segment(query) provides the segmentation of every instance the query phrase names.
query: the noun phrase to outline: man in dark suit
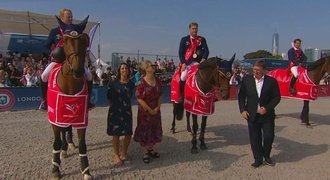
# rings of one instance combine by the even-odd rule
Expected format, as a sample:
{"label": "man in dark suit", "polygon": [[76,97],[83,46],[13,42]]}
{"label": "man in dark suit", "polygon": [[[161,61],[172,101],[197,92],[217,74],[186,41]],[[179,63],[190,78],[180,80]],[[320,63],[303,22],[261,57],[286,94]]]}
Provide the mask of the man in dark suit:
{"label": "man in dark suit", "polygon": [[269,165],[274,166],[275,164],[270,157],[270,153],[272,148],[272,144],[274,139],[275,115],[275,106],[279,103],[281,98],[279,89],[277,81],[273,78],[269,76],[265,75],[265,69],[266,67],[265,62],[260,60],[255,63],[253,67],[253,75],[249,75],[244,77],[238,96],[239,109],[241,114],[243,118],[247,120],[248,124],[249,134],[251,147],[255,161],[251,166],[256,168],[263,164],[263,158],[265,158],[265,162]]}

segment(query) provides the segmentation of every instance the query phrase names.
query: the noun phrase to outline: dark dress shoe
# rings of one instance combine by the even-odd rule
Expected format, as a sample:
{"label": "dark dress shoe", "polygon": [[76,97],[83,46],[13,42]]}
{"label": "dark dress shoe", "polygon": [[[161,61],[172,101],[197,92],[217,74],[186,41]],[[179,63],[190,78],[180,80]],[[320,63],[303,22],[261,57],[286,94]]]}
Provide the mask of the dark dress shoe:
{"label": "dark dress shoe", "polygon": [[265,158],[265,161],[267,165],[271,166],[275,166],[275,162],[270,158]]}
{"label": "dark dress shoe", "polygon": [[255,162],[250,165],[254,168],[257,168],[262,165],[262,162]]}

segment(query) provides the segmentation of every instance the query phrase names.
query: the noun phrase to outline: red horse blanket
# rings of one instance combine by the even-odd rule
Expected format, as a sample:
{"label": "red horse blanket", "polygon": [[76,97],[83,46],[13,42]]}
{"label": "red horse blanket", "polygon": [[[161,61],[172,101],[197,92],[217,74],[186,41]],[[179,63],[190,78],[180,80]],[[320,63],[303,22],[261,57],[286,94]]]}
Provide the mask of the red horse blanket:
{"label": "red horse blanket", "polygon": [[[217,91],[214,89],[206,94],[205,94],[201,91],[197,85],[196,80],[196,75],[198,68],[199,64],[197,64],[192,67],[191,68],[187,75],[184,91],[185,91],[184,96],[184,109],[187,111],[197,115],[210,115],[214,113],[214,102],[218,99],[217,96]],[[179,83],[181,74],[181,70],[179,67],[174,74],[172,79],[171,86],[171,101],[177,103],[179,100],[180,95],[179,90]]]}
{"label": "red horse blanket", "polygon": [[290,70],[286,69],[278,69],[270,71],[269,71],[268,75],[277,79],[279,85],[281,96],[290,98],[306,100],[315,100],[317,97],[318,86],[313,83],[310,79],[305,68],[299,67],[298,70],[298,74],[299,74],[298,78],[296,82],[296,86],[297,94],[293,95],[289,93],[290,82],[292,77]]}
{"label": "red horse blanket", "polygon": [[48,85],[47,100],[48,98],[48,119],[50,123],[60,127],[67,127],[71,125],[74,128],[86,128],[88,125],[88,115],[87,102],[88,90],[86,81],[85,79],[84,84],[82,90],[78,93],[74,95],[69,95],[62,93],[57,83],[57,76],[61,68],[61,64],[57,64],[53,69],[50,74]]}
{"label": "red horse blanket", "polygon": [[170,97],[172,102],[177,103],[179,103],[180,95],[180,83],[179,85],[181,74],[181,66],[179,66],[176,70],[174,74],[173,75],[171,82],[171,92]]}

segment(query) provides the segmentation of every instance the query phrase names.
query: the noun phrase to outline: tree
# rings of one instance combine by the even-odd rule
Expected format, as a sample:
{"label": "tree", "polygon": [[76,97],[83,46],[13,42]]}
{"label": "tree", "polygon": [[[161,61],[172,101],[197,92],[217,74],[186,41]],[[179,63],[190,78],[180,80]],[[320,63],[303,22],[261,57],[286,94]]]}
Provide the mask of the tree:
{"label": "tree", "polygon": [[245,59],[249,59],[264,58],[270,58],[281,59],[278,57],[280,57],[279,55],[275,56],[274,56],[269,52],[265,50],[259,50],[255,52],[252,52],[248,53],[243,56]]}

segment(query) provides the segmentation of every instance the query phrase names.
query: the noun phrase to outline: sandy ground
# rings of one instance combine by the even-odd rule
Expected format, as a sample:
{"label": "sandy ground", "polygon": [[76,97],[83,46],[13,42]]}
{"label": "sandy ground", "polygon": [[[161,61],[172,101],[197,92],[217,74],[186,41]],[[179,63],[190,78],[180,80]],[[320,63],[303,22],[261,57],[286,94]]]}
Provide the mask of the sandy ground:
{"label": "sandy ground", "polygon": [[[190,154],[191,142],[191,135],[185,131],[185,121],[177,121],[177,134],[172,134],[170,130],[172,119],[172,104],[163,104],[162,109],[162,117],[164,134],[162,143],[157,146],[161,159],[155,159],[149,164],[143,164],[142,159],[142,152],[137,142],[132,142],[129,151],[132,161],[125,163],[122,167],[114,168],[112,164],[113,152],[110,138],[106,133],[106,122],[107,108],[96,108],[90,112],[90,123],[87,133],[87,145],[91,171],[98,179],[282,179],[330,179],[330,113],[329,108],[330,96],[310,103],[310,119],[314,124],[313,128],[307,128],[301,125],[298,118],[302,107],[302,101],[283,99],[277,108],[278,119],[276,119],[276,135],[272,153],[272,157],[277,163],[275,167],[264,165],[256,170],[249,166],[253,160],[249,142],[246,122],[240,117],[236,101],[224,101],[216,103],[216,113],[209,117],[205,138],[209,149],[195,154]],[[49,179],[50,175],[52,144],[52,134],[46,113],[37,111],[22,111],[18,112],[1,112],[0,117],[0,179]],[[62,161],[61,170],[64,175],[63,179],[80,179],[78,149],[69,152],[69,157]],[[133,106],[135,127],[137,107]]]}

